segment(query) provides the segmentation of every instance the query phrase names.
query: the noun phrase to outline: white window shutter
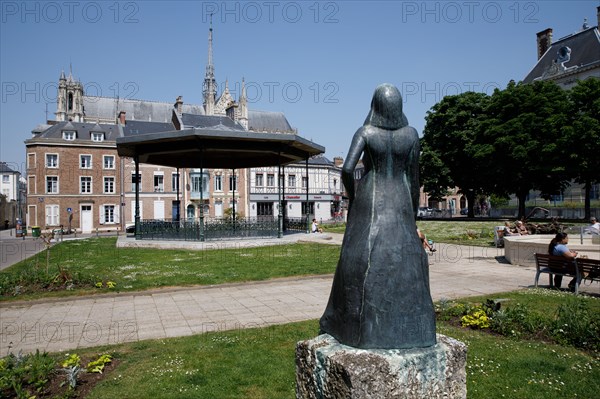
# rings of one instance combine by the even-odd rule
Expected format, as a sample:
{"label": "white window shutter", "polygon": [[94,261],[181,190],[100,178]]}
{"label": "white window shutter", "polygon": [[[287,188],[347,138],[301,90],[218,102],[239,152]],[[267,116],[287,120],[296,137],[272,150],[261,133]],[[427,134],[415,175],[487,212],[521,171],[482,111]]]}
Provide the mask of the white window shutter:
{"label": "white window shutter", "polygon": [[51,225],[52,217],[51,211],[52,211],[50,206],[46,206],[45,208],[46,218],[46,225]]}
{"label": "white window shutter", "polygon": [[105,223],[105,216],[104,209],[104,205],[101,205],[99,209],[99,222],[101,225]]}
{"label": "white window shutter", "polygon": [[120,206],[116,205],[115,204],[114,211],[114,223],[116,224],[120,223],[120,216],[119,218],[120,210]]}

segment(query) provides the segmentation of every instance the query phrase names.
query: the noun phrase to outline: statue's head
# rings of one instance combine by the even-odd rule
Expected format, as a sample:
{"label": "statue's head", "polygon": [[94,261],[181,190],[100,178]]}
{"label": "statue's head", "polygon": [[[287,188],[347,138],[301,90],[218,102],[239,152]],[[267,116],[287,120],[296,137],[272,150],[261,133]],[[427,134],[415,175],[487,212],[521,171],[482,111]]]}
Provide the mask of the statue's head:
{"label": "statue's head", "polygon": [[371,104],[371,109],[365,121],[364,125],[369,125],[390,130],[395,130],[408,125],[408,121],[402,110],[402,97],[398,89],[392,84],[385,83],[378,86],[375,90]]}

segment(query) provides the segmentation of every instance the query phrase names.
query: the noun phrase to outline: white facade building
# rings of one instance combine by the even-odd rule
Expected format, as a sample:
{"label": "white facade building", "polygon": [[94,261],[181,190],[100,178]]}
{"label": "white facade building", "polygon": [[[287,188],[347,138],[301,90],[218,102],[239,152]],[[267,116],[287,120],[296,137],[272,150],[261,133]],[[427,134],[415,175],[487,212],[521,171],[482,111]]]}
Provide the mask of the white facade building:
{"label": "white facade building", "polygon": [[[280,195],[283,203],[282,216],[289,218],[302,218],[308,213],[310,219],[314,218],[320,221],[329,220],[340,214],[342,199],[341,168],[321,155],[309,159],[307,168],[305,163],[297,163],[282,167],[282,177],[278,186],[278,167],[251,168],[248,182],[249,216],[260,218],[277,218],[279,214],[279,201]],[[281,193],[278,191],[281,186]]]}

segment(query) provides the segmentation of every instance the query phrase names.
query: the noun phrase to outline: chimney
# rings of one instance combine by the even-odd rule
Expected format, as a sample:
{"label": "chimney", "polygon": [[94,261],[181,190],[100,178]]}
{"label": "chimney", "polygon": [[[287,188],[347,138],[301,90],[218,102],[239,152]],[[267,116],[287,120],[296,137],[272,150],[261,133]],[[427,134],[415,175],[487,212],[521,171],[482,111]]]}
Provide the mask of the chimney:
{"label": "chimney", "polygon": [[120,111],[118,115],[118,124],[122,125],[123,127],[126,123],[126,112],[124,111]]}
{"label": "chimney", "polygon": [[180,115],[182,114],[182,110],[183,104],[182,96],[178,96],[174,105],[175,108],[177,113]]}
{"label": "chimney", "polygon": [[553,29],[549,28],[545,30],[538,33],[537,34],[538,61],[550,47],[552,43],[552,30]]}
{"label": "chimney", "polygon": [[341,157],[338,156],[333,158],[334,166],[338,167],[342,167],[344,161],[342,157]]}

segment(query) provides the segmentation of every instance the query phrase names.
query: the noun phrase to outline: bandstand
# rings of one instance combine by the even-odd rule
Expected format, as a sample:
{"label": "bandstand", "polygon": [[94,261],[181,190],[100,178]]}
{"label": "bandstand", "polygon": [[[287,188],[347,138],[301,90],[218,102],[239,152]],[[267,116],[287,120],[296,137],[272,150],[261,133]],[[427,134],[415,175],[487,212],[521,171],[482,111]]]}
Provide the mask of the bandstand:
{"label": "bandstand", "polygon": [[[305,161],[307,178],[309,157],[324,153],[325,148],[313,142],[294,134],[272,133],[264,133],[233,129],[219,125],[211,128],[196,128],[165,132],[140,134],[117,138],[117,151],[120,156],[133,158],[135,165],[135,173],[139,177],[139,164],[144,163],[179,168],[199,168],[202,175],[204,169],[233,169],[272,166],[277,166],[279,176],[284,172],[285,165]],[[181,211],[171,220],[141,220],[139,204],[139,183],[135,188],[135,239],[188,240],[203,241],[213,239],[249,237],[282,237],[284,229],[308,231],[310,215],[306,214],[299,220],[284,220],[282,201],[285,195],[285,188],[278,177],[277,186],[279,209],[277,218],[259,220],[255,218],[236,218],[235,202],[232,217],[210,222],[204,216],[204,210],[201,206],[199,218],[190,220],[180,218]],[[309,196],[307,183],[306,188],[306,201]]]}

